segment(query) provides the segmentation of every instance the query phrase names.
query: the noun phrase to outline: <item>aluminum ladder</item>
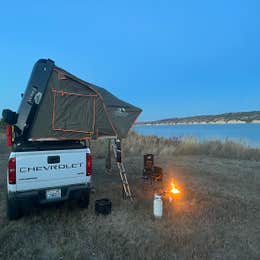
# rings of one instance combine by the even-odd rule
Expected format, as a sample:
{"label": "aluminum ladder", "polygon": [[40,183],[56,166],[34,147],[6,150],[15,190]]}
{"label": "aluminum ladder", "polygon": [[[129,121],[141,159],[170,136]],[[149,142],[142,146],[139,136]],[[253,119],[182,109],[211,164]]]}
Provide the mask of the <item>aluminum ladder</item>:
{"label": "aluminum ladder", "polygon": [[134,200],[127,177],[126,172],[122,159],[121,143],[119,139],[114,139],[114,141],[112,143],[112,147],[116,161],[120,176],[122,184],[122,190],[123,198],[128,199],[132,201]]}

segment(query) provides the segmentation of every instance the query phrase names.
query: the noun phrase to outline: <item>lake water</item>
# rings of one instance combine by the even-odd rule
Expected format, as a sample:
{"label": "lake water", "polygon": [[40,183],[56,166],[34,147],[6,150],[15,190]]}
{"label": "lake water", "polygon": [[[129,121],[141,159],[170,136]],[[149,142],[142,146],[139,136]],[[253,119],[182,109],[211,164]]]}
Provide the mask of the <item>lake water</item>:
{"label": "lake water", "polygon": [[143,125],[137,125],[134,127],[134,131],[140,134],[149,135],[156,135],[162,137],[176,137],[183,138],[186,136],[192,136],[202,141],[205,140],[209,140],[218,139],[223,140],[228,139],[236,141],[245,143],[251,146],[260,147],[260,124],[233,124],[213,125],[210,124],[206,125],[161,125],[157,126]]}

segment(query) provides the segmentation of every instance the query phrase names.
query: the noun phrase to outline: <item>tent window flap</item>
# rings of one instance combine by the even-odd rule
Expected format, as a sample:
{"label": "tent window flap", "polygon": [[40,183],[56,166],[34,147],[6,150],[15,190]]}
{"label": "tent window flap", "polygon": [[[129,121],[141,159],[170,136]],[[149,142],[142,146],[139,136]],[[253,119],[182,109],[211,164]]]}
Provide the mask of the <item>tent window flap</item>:
{"label": "tent window flap", "polygon": [[53,89],[53,106],[52,125],[52,129],[56,131],[72,132],[85,133],[90,134],[94,133],[95,125],[95,103],[96,95],[84,95],[76,94],[63,91]]}

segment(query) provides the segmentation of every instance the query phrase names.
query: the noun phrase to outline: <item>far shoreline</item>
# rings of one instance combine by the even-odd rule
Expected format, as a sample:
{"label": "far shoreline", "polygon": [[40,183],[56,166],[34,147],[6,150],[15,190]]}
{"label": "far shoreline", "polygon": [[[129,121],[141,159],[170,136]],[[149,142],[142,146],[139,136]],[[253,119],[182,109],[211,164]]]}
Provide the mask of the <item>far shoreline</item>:
{"label": "far shoreline", "polygon": [[260,124],[260,120],[254,120],[256,121],[249,122],[241,121],[223,122],[194,122],[176,123],[136,123],[135,126],[168,126],[185,125],[189,125],[187,126],[194,125],[243,125],[248,124],[246,125],[255,124]]}

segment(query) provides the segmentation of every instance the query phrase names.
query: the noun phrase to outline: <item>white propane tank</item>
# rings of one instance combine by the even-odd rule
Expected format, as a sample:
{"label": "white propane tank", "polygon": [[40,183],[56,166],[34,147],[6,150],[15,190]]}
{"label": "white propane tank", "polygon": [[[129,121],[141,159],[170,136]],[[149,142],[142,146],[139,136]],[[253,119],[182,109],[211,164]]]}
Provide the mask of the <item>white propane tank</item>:
{"label": "white propane tank", "polygon": [[153,212],[155,217],[157,218],[161,218],[163,214],[163,205],[162,196],[157,194],[154,194]]}

